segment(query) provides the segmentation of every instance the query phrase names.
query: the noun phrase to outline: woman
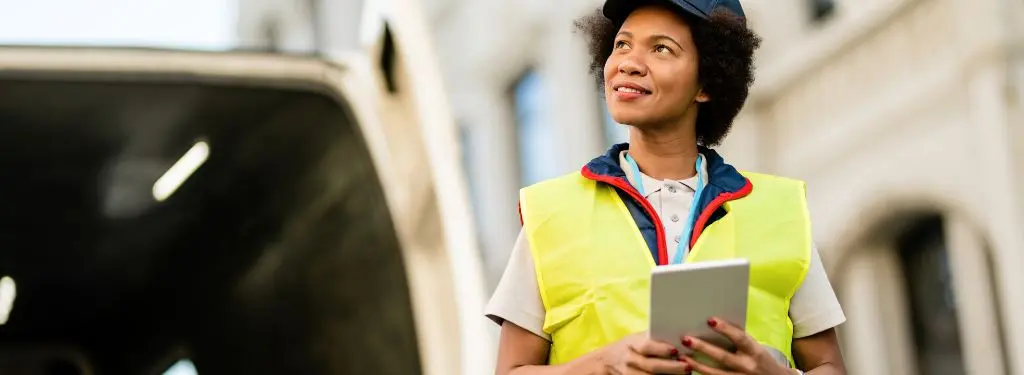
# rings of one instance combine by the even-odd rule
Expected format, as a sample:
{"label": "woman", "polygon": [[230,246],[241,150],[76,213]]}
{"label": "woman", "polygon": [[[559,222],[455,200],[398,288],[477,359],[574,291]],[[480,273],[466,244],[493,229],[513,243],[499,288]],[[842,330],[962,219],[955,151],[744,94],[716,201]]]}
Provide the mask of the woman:
{"label": "woman", "polygon": [[[746,26],[739,0],[608,0],[601,12],[582,19],[577,25],[590,35],[594,74],[602,84],[609,111],[617,122],[630,125],[630,144],[617,145],[575,173],[524,188],[519,199],[523,228],[503,277],[487,309],[487,316],[502,325],[497,375],[559,374],[753,374],[845,374],[845,370],[834,328],[846,320],[812,244],[802,182],[778,177],[737,171],[709,148],[721,142],[746,99],[752,79],[753,53],[760,41]],[[672,344],[646,339],[649,271],[653,265],[744,257],[752,264],[746,332],[711,316],[707,324],[733,341],[737,349],[734,353],[692,337],[680,337],[681,343],[717,361],[727,369],[713,369],[675,351]]]}

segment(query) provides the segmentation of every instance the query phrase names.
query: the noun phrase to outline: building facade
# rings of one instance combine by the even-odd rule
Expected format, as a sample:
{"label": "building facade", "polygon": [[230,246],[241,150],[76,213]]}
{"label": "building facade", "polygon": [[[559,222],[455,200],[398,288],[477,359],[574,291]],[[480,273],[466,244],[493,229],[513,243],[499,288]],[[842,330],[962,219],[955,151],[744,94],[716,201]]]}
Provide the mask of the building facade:
{"label": "building facade", "polygon": [[[1017,267],[1024,265],[1024,43],[1024,4],[1010,0],[745,0],[749,22],[765,39],[758,56],[757,80],[748,103],[720,151],[737,167],[803,179],[808,182],[808,198],[818,245],[849,319],[840,332],[853,374],[1024,374],[1024,289],[1016,288],[1024,279]],[[526,1],[473,0],[424,0],[447,90],[462,132],[463,152],[491,289],[501,275],[519,227],[516,209],[519,187],[575,170],[610,144],[625,141],[625,129],[608,118],[594,82],[587,72],[588,59],[583,39],[574,32],[573,20],[601,6],[601,0]],[[337,40],[358,40],[358,27],[336,30],[334,42],[304,33],[326,23],[347,24],[341,18],[273,5],[289,1],[243,0],[241,38],[257,45],[275,36],[278,48],[329,51],[351,47]],[[349,8],[365,22],[377,23],[388,2],[348,2]]]}
{"label": "building facade", "polygon": [[1020,28],[1024,5],[1010,1],[899,0],[838,2],[831,16],[813,17],[801,28],[774,25],[806,2],[779,1],[751,3],[751,17],[766,39],[755,89],[724,152],[744,167],[806,180],[816,239],[850,321],[841,330],[851,369],[856,374],[997,374],[1024,373],[1021,309],[1024,297],[1016,286],[1022,281],[1016,267],[1024,261],[1024,205],[1019,177],[1024,169],[1021,87]]}

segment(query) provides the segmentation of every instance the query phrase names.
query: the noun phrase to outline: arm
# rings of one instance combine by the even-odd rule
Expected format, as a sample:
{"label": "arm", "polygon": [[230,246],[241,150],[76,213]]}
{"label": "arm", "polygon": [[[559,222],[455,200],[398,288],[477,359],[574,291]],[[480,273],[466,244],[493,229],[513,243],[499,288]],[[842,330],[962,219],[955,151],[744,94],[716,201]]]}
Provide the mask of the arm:
{"label": "arm", "polygon": [[628,336],[619,341],[580,357],[568,363],[560,365],[546,365],[550,346],[546,340],[512,323],[504,322],[502,326],[496,375],[599,375],[622,374],[647,375],[653,374],[678,375],[691,373],[688,367],[676,357],[678,353],[672,345],[651,340],[643,333]]}
{"label": "arm", "polygon": [[846,375],[846,370],[835,329],[829,329],[807,337],[795,339],[793,343],[793,351],[794,359],[797,363],[798,368],[802,369],[809,375]]}
{"label": "arm", "polygon": [[558,375],[626,373],[635,374],[686,374],[684,364],[675,359],[674,346],[655,342],[649,339],[646,334],[637,334],[581,357],[567,364],[547,367],[550,343],[543,330],[545,312],[534,271],[533,259],[525,237],[521,233],[509,261],[507,268],[486,309],[486,315],[501,326],[498,357],[495,374],[500,375]]}
{"label": "arm", "polygon": [[[570,369],[571,364],[555,366],[546,366],[550,347],[550,342],[510,322],[503,322],[501,329],[496,375],[561,375],[577,373],[581,373],[580,369]],[[590,362],[584,360],[575,362],[583,363]]]}
{"label": "arm", "polygon": [[541,366],[547,363],[550,346],[549,338],[542,336],[543,319],[545,312],[536,280],[533,259],[529,245],[523,233],[519,234],[504,274],[486,309],[488,316],[501,326],[501,331],[496,370],[496,375],[562,374],[561,369],[553,367]]}
{"label": "arm", "polygon": [[486,310],[489,317],[501,326],[501,330],[495,375],[554,375],[569,374],[563,366],[546,366],[550,349],[550,338],[544,337],[542,328],[545,312],[536,279],[532,254],[525,236],[521,231],[517,239],[504,274]]}
{"label": "arm", "polygon": [[516,325],[507,321],[502,324],[497,362],[496,375],[531,375],[560,374],[560,368],[543,366],[547,361],[550,345],[547,341]]}
{"label": "arm", "polygon": [[811,262],[807,275],[791,301],[790,314],[794,324],[794,340],[792,346],[792,352],[798,368],[813,375],[846,374],[845,367],[835,328],[847,320],[829,280],[817,249],[813,247]]}

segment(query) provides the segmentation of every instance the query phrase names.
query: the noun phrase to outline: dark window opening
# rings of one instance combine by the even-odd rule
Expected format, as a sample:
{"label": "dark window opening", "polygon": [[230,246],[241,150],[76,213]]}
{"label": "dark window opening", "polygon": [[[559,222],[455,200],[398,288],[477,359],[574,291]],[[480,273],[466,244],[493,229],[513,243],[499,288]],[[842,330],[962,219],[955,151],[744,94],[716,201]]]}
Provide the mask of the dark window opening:
{"label": "dark window opening", "polygon": [[942,218],[936,216],[922,220],[898,239],[899,256],[908,293],[912,329],[916,352],[917,366],[920,374],[935,375],[957,375],[966,374],[964,360],[962,353],[956,304]]}
{"label": "dark window opening", "polygon": [[397,92],[396,61],[396,52],[394,39],[389,25],[385,23],[381,50],[380,54],[379,63],[388,92],[393,94]]}
{"label": "dark window opening", "polygon": [[819,23],[828,20],[835,12],[836,8],[836,4],[834,0],[807,0],[810,17],[813,22]]}

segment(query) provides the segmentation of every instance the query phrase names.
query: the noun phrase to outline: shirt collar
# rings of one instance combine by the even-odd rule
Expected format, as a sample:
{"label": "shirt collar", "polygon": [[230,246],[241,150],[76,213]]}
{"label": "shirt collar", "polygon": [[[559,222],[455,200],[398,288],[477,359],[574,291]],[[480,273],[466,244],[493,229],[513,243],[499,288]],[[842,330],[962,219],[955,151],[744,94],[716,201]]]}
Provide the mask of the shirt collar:
{"label": "shirt collar", "polygon": [[[653,178],[641,172],[640,174],[642,182],[643,191],[646,199],[655,193],[660,192],[664,185],[664,181]],[[630,184],[636,186],[637,182],[634,179],[634,174],[629,163],[625,160],[626,150],[619,152],[619,165],[625,173],[626,178]],[[677,181],[689,188],[691,192],[696,191],[697,183],[697,175],[686,179]],[[697,172],[704,176],[704,181],[708,181],[707,176],[707,163],[702,163],[702,170]]]}

